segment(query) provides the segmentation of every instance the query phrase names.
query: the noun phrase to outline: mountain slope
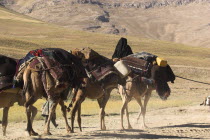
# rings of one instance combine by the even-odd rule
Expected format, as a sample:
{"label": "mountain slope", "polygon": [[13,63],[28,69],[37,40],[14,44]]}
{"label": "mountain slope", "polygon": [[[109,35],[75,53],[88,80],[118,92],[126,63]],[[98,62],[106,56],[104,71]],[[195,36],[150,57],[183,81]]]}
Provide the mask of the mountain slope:
{"label": "mountain slope", "polygon": [[[63,48],[67,50],[89,46],[105,56],[110,57],[113,53],[116,45],[121,36],[95,33],[80,31],[73,30],[54,25],[52,25],[39,21],[33,19],[29,17],[12,12],[0,7],[0,44],[1,54],[18,58],[23,57],[29,50],[46,47],[56,47]],[[165,58],[169,61],[169,63],[174,65],[197,66],[208,67],[210,58],[210,50],[206,48],[193,47],[174,43],[143,38],[128,36],[124,36],[128,39],[128,43],[132,48],[134,52],[139,52],[144,51],[152,53]]]}
{"label": "mountain slope", "polygon": [[163,40],[192,45],[195,46],[210,47],[210,24],[209,20],[210,14],[210,0],[134,0],[130,1],[124,0],[114,0],[116,1],[109,0],[103,1],[105,0],[2,0],[1,4],[16,11],[47,22],[53,23],[74,29],[81,30],[85,30],[93,32],[107,33],[112,34],[128,35],[144,37],[155,39]]}

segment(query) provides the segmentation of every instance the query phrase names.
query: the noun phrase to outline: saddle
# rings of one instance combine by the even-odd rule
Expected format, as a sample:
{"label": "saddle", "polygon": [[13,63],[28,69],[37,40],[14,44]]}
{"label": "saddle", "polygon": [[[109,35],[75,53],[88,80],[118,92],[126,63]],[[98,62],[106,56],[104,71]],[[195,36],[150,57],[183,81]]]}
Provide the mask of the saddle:
{"label": "saddle", "polygon": [[68,85],[73,88],[81,83],[81,78],[87,77],[82,64],[80,60],[68,52],[62,49],[58,48],[49,48],[45,49],[42,49],[31,51],[20,61],[19,60],[19,65],[16,80],[21,81],[23,77],[24,68],[27,66],[34,71],[40,72],[42,80],[45,90],[46,91],[48,96],[54,96],[47,92],[51,87],[55,86],[55,88],[59,87],[57,88],[65,87]]}
{"label": "saddle", "polygon": [[123,61],[131,68],[132,72],[133,72],[138,75],[149,78],[151,75],[151,69],[154,63],[156,63],[158,66],[166,68],[167,78],[167,82],[170,81],[173,83],[174,79],[175,81],[175,76],[171,68],[167,63],[167,61],[155,55],[145,52],[139,52],[141,53],[136,53],[126,56],[128,57],[123,57],[122,60]]}
{"label": "saddle", "polygon": [[122,58],[122,61],[125,62],[126,65],[131,68],[132,72],[133,72],[138,75],[148,77],[150,77],[150,71],[152,66],[152,62],[155,61],[155,60],[157,56],[144,52],[140,53],[135,53]]}
{"label": "saddle", "polygon": [[89,52],[84,55],[89,56],[85,63],[84,64],[84,65],[86,69],[88,74],[86,75],[90,75],[94,77],[96,81],[101,81],[107,78],[107,76],[108,76],[112,74],[116,74],[117,72],[114,67],[114,63],[109,59],[100,55],[96,52],[91,49],[86,49],[89,50],[85,52]]}
{"label": "saddle", "polygon": [[105,78],[107,78],[105,77],[111,74],[115,73],[115,68],[114,70],[113,66],[109,65],[102,65],[104,66],[100,66],[96,69],[91,72],[91,73],[95,78],[97,81],[100,81],[104,79]]}

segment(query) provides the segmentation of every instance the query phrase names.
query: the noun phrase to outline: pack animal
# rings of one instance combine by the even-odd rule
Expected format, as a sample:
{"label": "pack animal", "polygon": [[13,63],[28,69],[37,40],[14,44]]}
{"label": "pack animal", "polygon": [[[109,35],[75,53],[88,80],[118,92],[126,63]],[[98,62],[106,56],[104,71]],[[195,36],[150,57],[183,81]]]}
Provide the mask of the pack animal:
{"label": "pack animal", "polygon": [[[123,117],[125,110],[128,124],[128,129],[131,129],[132,127],[129,119],[128,104],[131,100],[133,96],[134,97],[139,105],[140,105],[140,110],[137,120],[142,114],[143,118],[143,128],[147,127],[145,123],[145,119],[146,111],[147,104],[151,96],[152,90],[156,90],[161,99],[166,100],[168,96],[169,96],[171,91],[167,82],[171,81],[173,83],[175,79],[175,76],[169,65],[164,61],[163,60],[161,65],[157,63],[157,56],[145,52],[138,54],[140,53],[133,54],[133,53],[129,45],[127,45],[127,39],[123,38],[121,38],[118,43],[116,47],[115,51],[112,57],[113,61],[117,62],[117,61],[121,60],[129,62],[126,65],[131,68],[131,73],[127,76],[126,81],[126,85],[124,86],[119,85],[118,89],[122,99],[123,103],[121,110],[121,128],[124,129],[123,121]],[[141,102],[142,97],[144,97],[144,103]],[[123,44],[120,42],[125,42],[124,45],[120,45]]]}
{"label": "pack animal", "polygon": [[[66,115],[66,108],[63,101],[67,96],[66,92],[68,92],[68,89],[77,87],[77,85],[80,85],[80,76],[82,76],[82,73],[80,69],[80,61],[76,57],[72,55],[68,52],[62,49],[54,48],[49,49],[42,49],[42,54],[35,57],[27,64],[26,68],[17,75],[18,80],[22,78],[24,82],[24,90],[26,102],[25,107],[26,107],[27,123],[27,130],[30,135],[39,135],[33,129],[32,124],[30,119],[31,117],[31,107],[39,98],[44,97],[48,99],[52,103],[49,116],[47,122],[45,126],[44,134],[51,135],[49,126],[52,115],[55,111],[57,104],[60,104],[62,113],[65,121],[67,133],[68,132],[72,131],[68,123]],[[36,50],[34,52],[41,52]]]}
{"label": "pack animal", "polygon": [[[15,59],[0,55],[0,108],[4,108],[3,109],[2,126],[3,136],[6,136],[6,130],[8,122],[8,114],[10,107],[12,107],[17,101],[18,105],[23,106],[25,102],[21,95],[21,88],[12,88],[13,82],[13,78],[15,74],[17,64]],[[33,105],[32,107],[32,114],[31,121],[33,122],[35,115],[36,117],[37,111],[37,107],[36,109]]]}
{"label": "pack animal", "polygon": [[[130,129],[132,128],[129,120],[128,105],[128,104],[131,100],[133,96],[137,102],[140,106],[141,109],[138,117],[138,120],[141,114],[143,117],[143,127],[145,128],[148,126],[145,124],[145,120],[146,110],[147,104],[151,96],[152,91],[155,90],[157,92],[161,99],[166,100],[168,96],[169,96],[171,91],[168,84],[167,85],[168,80],[167,75],[167,68],[165,67],[161,67],[156,64],[152,66],[151,73],[151,77],[148,78],[139,76],[133,73],[133,72],[127,76],[126,82],[126,86],[124,87],[119,85],[119,92],[121,96],[123,101],[123,105],[121,109],[121,128],[124,129],[123,122],[123,115],[125,110],[128,124],[128,128]],[[144,103],[142,106],[141,98],[144,97]],[[173,80],[175,79],[171,79],[171,82],[175,81]]]}
{"label": "pack animal", "polygon": [[82,89],[76,90],[74,98],[73,106],[71,114],[71,121],[72,133],[74,130],[74,121],[76,112],[78,112],[78,122],[80,130],[81,131],[82,131],[81,126],[81,104],[85,99],[86,97],[92,99],[97,99],[100,109],[100,126],[101,130],[106,130],[105,121],[105,107],[110,96],[111,91],[115,88],[117,88],[118,84],[122,84],[123,82],[119,75],[115,69],[113,69],[113,62],[107,58],[104,57],[98,54],[98,53],[87,47],[88,48],[84,48],[81,50],[77,49],[71,52],[76,56],[79,57],[83,63],[84,69],[86,70],[87,74],[89,77],[83,79],[83,84],[81,85]]}

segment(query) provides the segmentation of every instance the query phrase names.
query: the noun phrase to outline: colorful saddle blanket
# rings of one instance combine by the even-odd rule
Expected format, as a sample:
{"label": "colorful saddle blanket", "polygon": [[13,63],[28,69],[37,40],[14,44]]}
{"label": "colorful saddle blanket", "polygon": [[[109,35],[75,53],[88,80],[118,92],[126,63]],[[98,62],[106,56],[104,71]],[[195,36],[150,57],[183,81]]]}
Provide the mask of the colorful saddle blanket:
{"label": "colorful saddle blanket", "polygon": [[[61,81],[65,80],[70,81],[71,81],[75,78],[79,79],[87,76],[85,72],[82,64],[80,60],[76,57],[70,53],[62,49],[58,48],[44,48],[46,49],[41,49],[30,51],[23,59],[19,60],[16,73],[17,79],[19,82],[22,78],[22,74],[24,70],[22,71],[23,68],[26,68],[27,65],[30,64],[30,67],[36,69],[36,65],[40,63],[42,64],[42,69],[40,70],[49,70],[50,74],[52,75],[54,79]],[[65,75],[67,76],[62,76]]]}

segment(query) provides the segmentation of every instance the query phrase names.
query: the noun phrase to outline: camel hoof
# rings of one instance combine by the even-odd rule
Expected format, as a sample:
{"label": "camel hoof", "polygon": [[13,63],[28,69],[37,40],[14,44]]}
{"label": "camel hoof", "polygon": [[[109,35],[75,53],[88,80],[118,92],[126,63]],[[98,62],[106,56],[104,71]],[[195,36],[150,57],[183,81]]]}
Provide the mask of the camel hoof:
{"label": "camel hoof", "polygon": [[102,132],[103,131],[107,130],[106,129],[105,125],[104,127],[101,127]]}
{"label": "camel hoof", "polygon": [[67,129],[67,133],[71,133],[71,129]]}
{"label": "camel hoof", "polygon": [[38,136],[38,133],[34,132],[36,131],[32,131],[28,134],[31,136]]}
{"label": "camel hoof", "polygon": [[150,128],[146,125],[142,126],[143,129],[147,129]]}
{"label": "camel hoof", "polygon": [[128,129],[133,129],[132,126],[128,126]]}
{"label": "camel hoof", "polygon": [[49,132],[45,132],[44,135],[48,136],[51,135],[53,135]]}

